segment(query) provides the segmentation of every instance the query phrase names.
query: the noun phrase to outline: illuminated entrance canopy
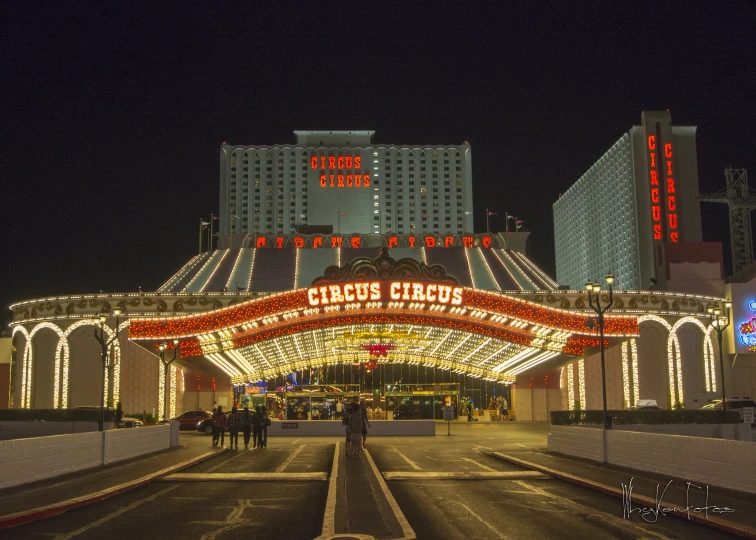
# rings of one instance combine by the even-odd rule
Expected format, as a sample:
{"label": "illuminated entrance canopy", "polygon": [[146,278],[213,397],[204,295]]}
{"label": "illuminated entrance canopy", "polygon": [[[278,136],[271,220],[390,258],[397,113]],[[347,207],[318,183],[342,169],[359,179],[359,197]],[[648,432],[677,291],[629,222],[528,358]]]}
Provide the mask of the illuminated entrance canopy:
{"label": "illuminated entrance canopy", "polygon": [[[370,361],[405,362],[458,370],[495,381],[511,382],[516,374],[547,361],[558,361],[559,355],[582,355],[584,347],[598,347],[597,327],[589,323],[590,314],[553,308],[504,294],[463,287],[439,265],[429,266],[413,259],[392,260],[385,248],[378,259],[358,258],[341,267],[331,266],[307,288],[272,295],[203,314],[162,318],[131,320],[129,339],[143,341],[180,340],[181,357],[204,356],[238,382],[255,381],[309,367]],[[635,316],[606,316],[604,332],[606,339],[639,335],[638,321]]]}
{"label": "illuminated entrance canopy", "polygon": [[405,282],[398,281],[386,282],[359,282],[313,287],[307,290],[308,304],[314,306],[332,304],[342,304],[346,302],[378,301],[382,300],[424,302],[439,304],[461,305],[463,301],[463,288],[431,283]]}

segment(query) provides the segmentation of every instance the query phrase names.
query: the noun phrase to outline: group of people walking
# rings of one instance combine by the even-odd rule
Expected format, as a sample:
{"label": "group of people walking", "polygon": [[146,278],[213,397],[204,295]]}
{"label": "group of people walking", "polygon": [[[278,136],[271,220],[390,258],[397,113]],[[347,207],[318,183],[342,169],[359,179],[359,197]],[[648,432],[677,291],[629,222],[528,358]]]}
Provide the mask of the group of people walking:
{"label": "group of people walking", "polygon": [[345,449],[347,457],[358,457],[362,449],[365,445],[368,432],[368,427],[372,427],[368,418],[367,409],[365,401],[359,402],[356,396],[352,403],[343,406],[342,423],[346,428],[346,445]]}
{"label": "group of people walking", "polygon": [[218,406],[213,412],[212,418],[213,436],[212,446],[217,446],[220,441],[220,447],[224,447],[225,437],[225,432],[229,431],[230,449],[238,449],[239,431],[243,433],[244,448],[248,449],[250,439],[252,435],[253,448],[267,448],[267,429],[271,424],[266,407],[257,406],[253,413],[246,405],[240,413],[235,404],[227,416],[223,411],[222,406]]}

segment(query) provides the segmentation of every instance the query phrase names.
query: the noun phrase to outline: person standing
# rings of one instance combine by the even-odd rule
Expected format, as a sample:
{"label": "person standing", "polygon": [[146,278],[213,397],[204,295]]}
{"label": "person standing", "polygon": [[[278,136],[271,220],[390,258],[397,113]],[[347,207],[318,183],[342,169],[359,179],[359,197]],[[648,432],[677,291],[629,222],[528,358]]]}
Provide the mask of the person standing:
{"label": "person standing", "polygon": [[467,402],[467,410],[468,422],[472,422],[473,420],[472,416],[473,412],[473,407],[472,402],[471,400]]}
{"label": "person standing", "polygon": [[248,406],[245,406],[243,411],[241,414],[241,422],[243,434],[244,444],[245,449],[248,449],[248,447],[252,430],[253,420],[253,414],[249,410]]}
{"label": "person standing", "polygon": [[337,419],[341,419],[343,415],[343,402],[341,398],[338,398],[336,404],[336,417]]}
{"label": "person standing", "polygon": [[238,411],[235,404],[232,409],[227,418],[227,422],[230,436],[229,435],[230,443],[230,449],[238,449],[238,441],[239,431],[241,427],[241,416]]}
{"label": "person standing", "polygon": [[360,410],[363,418],[362,437],[362,441],[361,445],[363,449],[365,447],[366,439],[368,432],[368,427],[372,427],[369,421],[366,404],[363,399],[360,404]]}
{"label": "person standing", "polygon": [[226,415],[223,413],[222,406],[219,405],[215,413],[212,418],[213,430],[213,446],[217,446],[219,441],[222,448],[224,445],[224,435],[227,423]]}
{"label": "person standing", "polygon": [[262,437],[262,445],[265,449],[267,446],[267,437],[268,427],[272,424],[267,412],[267,409],[264,405],[261,410],[262,416],[262,427],[261,425],[262,431],[261,435]]}
{"label": "person standing", "polygon": [[508,413],[508,404],[505,398],[502,398],[499,409],[499,412],[500,420],[508,419],[509,418]]}
{"label": "person standing", "polygon": [[253,416],[252,424],[253,428],[253,448],[262,448],[262,428],[263,422],[261,410],[260,406],[256,406],[256,411]]}
{"label": "person standing", "polygon": [[348,421],[348,431],[349,451],[346,455],[353,457],[359,456],[363,434],[363,416],[360,411],[360,407],[359,403],[352,403]]}

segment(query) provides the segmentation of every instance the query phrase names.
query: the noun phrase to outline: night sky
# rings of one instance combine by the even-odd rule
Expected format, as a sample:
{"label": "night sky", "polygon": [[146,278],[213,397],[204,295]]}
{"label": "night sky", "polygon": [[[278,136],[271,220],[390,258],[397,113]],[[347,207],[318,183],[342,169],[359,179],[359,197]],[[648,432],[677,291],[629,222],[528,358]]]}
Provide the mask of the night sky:
{"label": "night sky", "polygon": [[[701,192],[723,189],[725,165],[749,169],[752,186],[756,187],[756,15],[751,3],[678,3],[675,9],[639,2],[623,2],[611,11],[597,10],[592,2],[563,3],[559,10],[544,2],[539,9],[520,4],[438,3],[278,4],[276,9],[248,8],[243,3],[149,3],[140,9],[112,3],[80,3],[86,10],[57,5],[3,2],[0,8],[0,117],[3,139],[0,161],[3,245],[0,275],[0,322],[10,322],[9,303],[48,295],[155,290],[197,251],[197,219],[218,212],[219,143],[248,144],[294,143],[294,129],[374,129],[378,144],[472,144],[476,233],[485,229],[485,209],[518,215],[532,231],[532,259],[554,275],[552,202],[639,119],[642,110],[670,109],[674,125],[698,125],[697,146]],[[730,268],[727,206],[704,204],[704,239],[724,241],[726,265]],[[504,227],[494,216],[492,229]]]}

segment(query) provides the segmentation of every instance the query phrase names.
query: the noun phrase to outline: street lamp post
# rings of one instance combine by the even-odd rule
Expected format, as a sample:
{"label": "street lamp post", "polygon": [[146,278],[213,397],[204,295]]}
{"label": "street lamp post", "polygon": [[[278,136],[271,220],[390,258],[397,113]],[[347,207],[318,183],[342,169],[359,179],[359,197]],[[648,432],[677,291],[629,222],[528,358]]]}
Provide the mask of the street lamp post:
{"label": "street lamp post", "polygon": [[[730,324],[730,314],[732,305],[730,301],[725,301],[725,309],[726,317],[722,317],[720,308],[716,308],[710,305],[706,307],[709,315],[710,324],[713,325],[717,333],[720,362],[720,374],[722,393],[722,403],[723,417],[726,418],[726,411],[727,409],[725,395],[724,367],[723,356],[722,333]],[[726,318],[726,324],[723,323]]]}
{"label": "street lamp post", "polygon": [[614,278],[612,274],[608,274],[605,279],[609,290],[609,296],[608,303],[602,307],[600,298],[601,286],[590,282],[585,285],[588,292],[589,305],[597,315],[599,330],[602,379],[603,403],[604,430],[611,429],[611,420],[607,412],[606,382],[605,371],[604,323],[604,313],[612,307],[613,303],[613,288]]}
{"label": "street lamp post", "polygon": [[163,421],[167,421],[167,407],[168,405],[170,388],[169,371],[170,364],[177,359],[179,339],[173,339],[173,356],[170,360],[166,361],[165,354],[167,347],[167,343],[164,342],[159,345],[159,355],[164,368],[164,394]]}
{"label": "street lamp post", "polygon": [[98,424],[99,431],[104,431],[105,403],[105,375],[110,366],[115,366],[117,362],[114,352],[113,357],[108,363],[108,350],[112,344],[118,340],[119,320],[121,313],[121,309],[114,309],[113,314],[115,317],[115,329],[114,336],[108,340],[105,331],[105,326],[107,318],[104,315],[99,318],[99,324],[95,327],[94,332],[95,337],[101,346],[101,356],[103,367],[102,375],[100,416]]}

